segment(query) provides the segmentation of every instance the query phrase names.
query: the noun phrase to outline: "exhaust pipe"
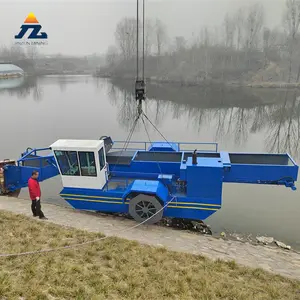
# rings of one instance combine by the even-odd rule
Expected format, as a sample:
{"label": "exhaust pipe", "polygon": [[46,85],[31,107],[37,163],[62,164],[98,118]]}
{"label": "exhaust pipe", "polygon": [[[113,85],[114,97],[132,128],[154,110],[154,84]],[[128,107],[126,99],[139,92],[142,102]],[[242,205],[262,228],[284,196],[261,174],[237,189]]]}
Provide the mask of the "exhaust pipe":
{"label": "exhaust pipe", "polygon": [[193,165],[197,165],[197,152],[196,154],[197,150],[198,149],[194,150],[194,152],[192,158],[192,163]]}

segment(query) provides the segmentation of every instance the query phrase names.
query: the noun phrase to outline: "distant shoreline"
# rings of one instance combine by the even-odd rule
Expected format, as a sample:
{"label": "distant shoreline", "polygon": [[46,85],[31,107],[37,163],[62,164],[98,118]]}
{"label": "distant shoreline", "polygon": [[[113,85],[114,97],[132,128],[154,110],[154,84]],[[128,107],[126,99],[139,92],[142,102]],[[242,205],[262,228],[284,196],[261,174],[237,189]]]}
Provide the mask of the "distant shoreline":
{"label": "distant shoreline", "polygon": [[[190,80],[179,80],[173,79],[155,78],[146,78],[146,81],[156,84],[162,83],[169,84],[174,84],[184,86],[196,86],[203,87],[208,86],[212,84],[218,84],[223,85],[229,87],[240,87],[261,88],[265,88],[288,89],[300,89],[300,83],[276,82],[263,82],[265,81],[257,82],[230,82],[215,80],[200,81]],[[126,80],[126,81],[130,80],[134,80],[134,78],[127,76],[113,76],[104,74],[102,75],[96,75],[92,75],[97,78],[109,79]]]}
{"label": "distant shoreline", "polygon": [[[233,82],[235,81],[230,82],[215,80],[198,81],[196,80],[179,80],[175,79],[163,78],[152,77],[150,78],[146,78],[146,82],[154,84],[172,84],[177,86],[192,87],[207,87],[213,85],[217,85],[235,88],[248,88],[271,89],[300,89],[300,83],[276,82],[269,82],[265,81],[255,82]],[[130,81],[134,82],[135,78],[128,76],[113,76],[105,74],[98,75],[88,71],[86,72],[38,72],[34,74],[24,74],[25,77],[30,77],[34,76],[38,77],[53,76],[91,76],[95,78],[108,79],[115,80]],[[0,80],[3,79],[9,79],[23,77],[14,75],[7,76],[0,76]]]}

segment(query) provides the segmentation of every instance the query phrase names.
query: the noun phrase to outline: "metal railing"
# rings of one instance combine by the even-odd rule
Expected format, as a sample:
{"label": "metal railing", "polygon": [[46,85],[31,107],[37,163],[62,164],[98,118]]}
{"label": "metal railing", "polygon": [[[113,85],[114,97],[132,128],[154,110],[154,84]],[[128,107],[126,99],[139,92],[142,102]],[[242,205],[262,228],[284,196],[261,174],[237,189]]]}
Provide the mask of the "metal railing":
{"label": "metal railing", "polygon": [[[210,142],[202,142],[194,143],[181,142],[177,143],[180,151],[193,151],[197,148],[197,152],[218,152],[218,143]],[[188,146],[187,150],[186,148],[185,150],[184,146]],[[196,147],[198,146],[204,147],[202,148]],[[205,149],[208,148],[211,147],[211,149]],[[192,146],[194,147],[191,147]]]}
{"label": "metal railing", "polygon": [[[209,143],[203,142],[196,142],[192,143],[186,142],[170,142],[171,147],[173,145],[177,147],[179,152],[180,151],[193,151],[197,148],[197,152],[218,152],[218,143],[208,142]],[[150,142],[136,141],[130,141],[126,150],[143,151],[147,151],[150,146],[152,146]],[[114,145],[113,145],[112,149],[117,150],[122,150],[124,146],[125,142],[126,141],[114,141]],[[164,143],[166,144],[168,142],[153,142],[152,144],[157,143]],[[116,147],[119,143],[121,147]]]}
{"label": "metal railing", "polygon": [[[39,161],[40,168],[42,165],[43,160],[48,159],[53,157],[54,156],[50,154],[43,156],[39,156],[37,155],[39,151],[40,152],[50,150],[50,148],[46,148],[30,149],[29,147],[26,151],[26,152],[23,153],[21,158],[17,160],[17,164],[18,166],[22,165],[23,162],[30,161]],[[29,157],[30,155],[34,156],[36,157]]]}

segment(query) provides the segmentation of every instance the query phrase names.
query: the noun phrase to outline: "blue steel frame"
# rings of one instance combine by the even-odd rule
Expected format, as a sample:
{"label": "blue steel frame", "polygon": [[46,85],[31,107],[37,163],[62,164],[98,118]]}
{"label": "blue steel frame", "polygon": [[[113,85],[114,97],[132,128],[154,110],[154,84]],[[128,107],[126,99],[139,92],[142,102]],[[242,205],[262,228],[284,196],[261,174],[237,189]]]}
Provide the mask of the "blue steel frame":
{"label": "blue steel frame", "polygon": [[[176,144],[178,147],[179,151],[194,151],[194,148],[188,149],[183,149],[179,146],[183,146],[185,145],[189,146],[194,145],[192,146],[201,145],[212,146],[215,148],[212,150],[202,150],[202,152],[218,152],[218,143],[210,142],[200,142],[196,143],[180,142],[173,142],[169,144]],[[157,141],[150,143],[151,142],[135,141],[131,141],[127,144],[129,145],[136,144],[140,145],[144,145],[144,147],[136,148],[127,147],[126,149],[129,150],[135,150],[137,151],[142,150],[147,151],[149,147],[147,147],[147,145],[151,146],[152,145],[155,143],[159,143],[168,144],[165,142],[157,142]],[[124,145],[126,141],[114,141],[114,145],[117,143],[123,144]],[[123,147],[114,147],[113,145],[113,149],[118,150],[123,150]],[[201,152],[201,150],[197,149],[198,152]]]}
{"label": "blue steel frame", "polygon": [[[37,155],[39,152],[48,151],[51,149],[49,148],[41,148],[37,149],[31,149],[30,151],[26,150],[26,152],[22,153],[21,158],[17,162],[16,166],[10,165],[4,166],[4,173],[6,189],[13,192],[22,188],[27,187],[28,180],[31,176],[33,171],[35,170],[39,172],[39,181],[43,181],[53,177],[59,174],[59,171],[54,158],[53,154],[42,156]],[[39,162],[34,164],[34,166],[25,166],[26,162]],[[27,157],[33,155],[36,157]],[[47,164],[48,165],[44,165],[46,160]]]}
{"label": "blue steel frame", "polygon": [[[170,145],[168,152],[181,152],[181,159],[177,161],[143,161],[134,159],[139,152],[150,152],[154,144],[164,145],[168,150],[168,143],[162,142],[149,143],[132,141],[127,149],[136,151],[129,165],[123,165],[109,164],[111,177],[103,189],[91,189],[64,187],[60,194],[69,204],[78,209],[123,213],[127,213],[131,195],[138,193],[154,194],[164,205],[172,199],[174,200],[164,209],[164,216],[192,219],[204,220],[222,207],[222,188],[223,182],[284,185],[295,189],[294,183],[297,179],[298,173],[298,167],[289,154],[277,154],[290,160],[291,164],[286,165],[266,164],[232,163],[229,156],[236,153],[218,152],[218,143],[185,143],[177,142]],[[27,181],[33,169],[40,171],[40,182],[59,174],[53,154],[38,156],[39,152],[50,150],[49,148],[27,150],[17,162],[17,166],[5,166],[6,187],[11,191],[27,186]],[[183,150],[184,146],[196,146],[213,146],[214,150],[202,150],[197,149],[197,153],[217,153],[221,157],[197,157],[198,165],[192,165],[191,157],[188,158],[187,162],[183,162],[185,153],[190,153],[195,149]],[[237,153],[240,155],[254,155],[258,154],[266,157],[273,154],[247,153]],[[178,179],[186,181],[186,190],[179,184]],[[26,162],[37,161],[35,166],[26,166]],[[114,144],[113,150],[120,150],[124,148],[115,147],[115,143],[125,143],[117,140]],[[140,148],[133,148],[133,144],[144,145]],[[171,146],[177,144],[176,151]],[[47,164],[43,165],[46,159]],[[31,155],[36,157],[29,157]]]}
{"label": "blue steel frame", "polygon": [[[174,200],[164,209],[164,216],[200,220],[204,220],[220,209],[222,204],[222,182],[250,183],[261,184],[276,184],[294,188],[294,180],[297,180],[298,167],[288,154],[281,155],[291,160],[293,166],[253,164],[231,164],[229,157],[230,153],[220,152],[220,158],[198,158],[198,165],[187,179],[189,185],[193,184],[190,197],[187,193],[178,191],[176,185],[176,179],[180,178],[180,170],[183,162],[184,152],[182,154],[180,162],[159,162],[160,169],[156,161],[133,161],[138,152],[147,152],[147,150],[138,150],[131,148],[131,150],[136,150],[129,166],[111,164],[110,166],[112,177],[103,190],[88,190],[82,189],[64,188],[61,195],[69,204],[78,209],[107,211],[111,212],[128,213],[128,207],[129,201],[127,196],[133,192],[132,183],[139,182],[140,186],[139,192],[143,193],[156,195],[164,205],[175,196]],[[158,184],[161,180],[159,179],[160,171],[165,174],[171,175],[173,179],[169,185],[168,198],[162,198],[157,190],[150,192],[144,187],[150,182]],[[292,181],[278,181],[278,176],[290,176]],[[108,186],[112,183],[121,183],[112,189]],[[192,168],[190,157],[187,163]],[[232,174],[225,173],[232,169]],[[210,178],[207,177],[207,173],[214,177]],[[244,155],[248,155],[252,153],[244,153]],[[267,156],[270,154],[262,154]],[[198,182],[199,178],[203,178]]]}
{"label": "blue steel frame", "polygon": [[293,159],[288,153],[284,154],[274,154],[264,153],[265,158],[269,156],[286,157],[293,165],[267,164],[252,164],[230,163],[228,164],[229,155],[236,155],[234,154],[250,156],[251,155],[261,155],[261,153],[227,153],[223,154],[227,163],[226,168],[224,174],[224,182],[256,184],[284,185],[291,188],[292,190],[296,190],[294,183],[298,178],[298,173],[299,167]]}
{"label": "blue steel frame", "polygon": [[[132,188],[132,184],[125,187],[106,190],[78,189],[80,188],[64,188],[59,195],[66,200],[70,205],[76,209],[88,210],[118,213],[128,213],[128,207],[131,200],[127,196],[135,192]],[[161,191],[155,190],[151,191],[147,190],[148,191],[143,190],[143,184],[147,183],[150,181],[136,180],[134,181],[141,186],[138,193],[145,193],[157,196],[164,206],[169,200],[173,200],[164,210],[163,215],[167,217],[173,217],[200,220],[204,220],[211,215],[220,209],[221,209],[221,203],[211,203],[211,200],[192,198],[188,198],[179,194],[173,196],[169,194],[166,187],[161,187]],[[158,180],[152,182],[159,184]],[[165,194],[164,200],[161,194]]]}
{"label": "blue steel frame", "polygon": [[[221,208],[221,198],[217,200],[211,199],[193,199],[177,193],[175,198],[173,199],[173,192],[175,192],[174,184],[170,186],[171,192],[160,182],[164,180],[158,180],[161,171],[165,174],[173,174],[175,179],[179,178],[180,174],[180,166],[184,156],[184,151],[182,153],[180,162],[159,162],[159,167],[157,162],[137,161],[133,160],[139,152],[147,152],[155,144],[167,144],[162,142],[157,142],[153,143],[132,141],[126,149],[127,150],[136,151],[132,159],[130,167],[125,167],[112,164],[109,166],[112,177],[102,190],[98,190],[71,188],[65,187],[60,194],[70,205],[77,209],[91,210],[121,213],[128,213],[128,208],[129,202],[128,195],[139,192],[155,195],[164,205],[172,199],[174,200],[164,209],[164,216],[172,217],[196,219],[203,220],[210,216]],[[179,152],[183,146],[213,146],[214,150],[207,150],[204,152],[218,152],[218,143],[187,143],[177,142],[170,145],[176,144]],[[148,186],[151,181],[152,185],[160,185],[159,189],[151,191]],[[125,143],[125,141],[114,141],[113,150],[124,150],[120,147],[116,147],[116,143]],[[108,187],[114,183],[121,183],[115,188]],[[134,143],[144,147],[133,147]],[[194,151],[194,147],[189,150],[184,150],[189,152]],[[196,151],[201,153],[201,150]]]}
{"label": "blue steel frame", "polygon": [[[49,148],[38,148],[32,149],[28,148],[24,153],[22,153],[21,157],[17,162],[19,167],[19,163],[27,160],[30,160],[30,158],[28,159],[27,157],[30,155],[38,156],[37,155],[38,152],[47,151],[48,149],[48,151],[52,150],[48,147]],[[39,158],[45,158],[40,156]],[[27,151],[30,149],[32,151]],[[33,158],[31,159],[35,159],[37,158]]]}

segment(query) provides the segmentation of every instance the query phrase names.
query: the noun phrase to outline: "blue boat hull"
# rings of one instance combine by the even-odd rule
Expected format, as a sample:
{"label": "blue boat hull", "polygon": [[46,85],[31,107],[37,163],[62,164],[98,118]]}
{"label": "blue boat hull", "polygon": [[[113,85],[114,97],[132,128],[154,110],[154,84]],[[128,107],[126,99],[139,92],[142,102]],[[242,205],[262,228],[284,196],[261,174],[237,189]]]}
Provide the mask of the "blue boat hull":
{"label": "blue boat hull", "polygon": [[[75,209],[83,210],[98,211],[112,213],[122,213],[127,214],[129,209],[129,204],[130,200],[125,197],[126,191],[120,192],[110,192],[109,194],[100,190],[66,188],[64,188],[59,195]],[[216,204],[203,200],[195,198],[193,199],[188,199],[185,197],[178,196],[167,200],[166,202],[173,200],[163,209],[163,217],[172,217],[199,220],[204,220],[216,212],[221,208],[221,204]]]}

